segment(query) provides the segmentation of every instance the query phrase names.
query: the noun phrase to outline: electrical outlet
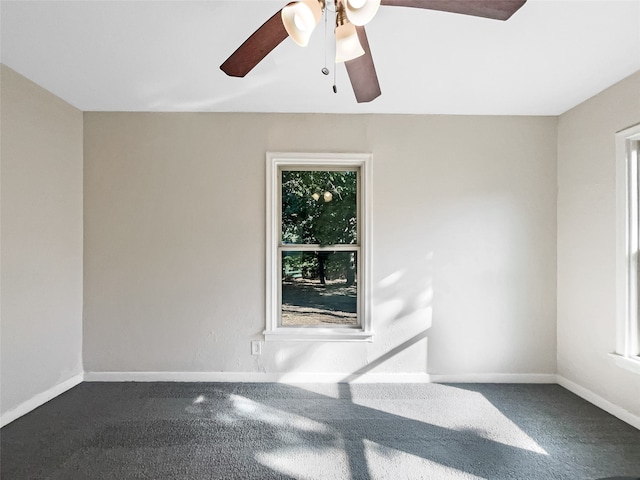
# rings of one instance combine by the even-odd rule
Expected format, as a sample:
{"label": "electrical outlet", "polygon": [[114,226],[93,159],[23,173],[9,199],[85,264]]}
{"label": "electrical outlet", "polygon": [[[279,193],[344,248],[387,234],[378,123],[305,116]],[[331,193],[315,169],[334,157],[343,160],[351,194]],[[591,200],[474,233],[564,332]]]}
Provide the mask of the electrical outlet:
{"label": "electrical outlet", "polygon": [[260,355],[262,354],[262,350],[263,342],[261,341],[251,341],[251,354],[255,356]]}

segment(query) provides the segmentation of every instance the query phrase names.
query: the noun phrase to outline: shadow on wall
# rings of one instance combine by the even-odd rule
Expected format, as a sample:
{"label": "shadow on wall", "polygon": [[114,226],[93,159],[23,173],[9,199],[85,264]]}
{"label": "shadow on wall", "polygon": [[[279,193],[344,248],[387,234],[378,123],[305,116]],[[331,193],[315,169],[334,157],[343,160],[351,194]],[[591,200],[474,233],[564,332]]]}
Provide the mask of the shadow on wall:
{"label": "shadow on wall", "polygon": [[408,340],[381,355],[363,367],[341,380],[341,384],[347,384],[356,381],[357,379],[370,372],[387,361],[424,339],[427,339],[428,335],[428,330],[425,330],[417,334]]}
{"label": "shadow on wall", "polygon": [[[432,272],[433,252],[422,256],[417,255],[413,265],[393,271],[374,283],[372,317],[375,337],[373,344],[349,344],[342,352],[350,357],[345,363],[357,356],[362,356],[364,365],[343,378],[341,382],[351,383],[390,361],[397,361],[401,355],[424,340],[422,350],[412,350],[409,357],[404,359],[400,370],[387,368],[386,371],[417,373],[426,373],[427,344],[428,332],[432,325],[433,297],[433,287]],[[256,357],[256,365],[262,373],[271,370],[282,373],[285,378],[287,373],[317,371],[318,364],[327,363],[327,342],[303,342],[303,344],[290,344],[278,343],[274,348],[273,357],[265,362]],[[321,373],[334,373],[325,370]]]}

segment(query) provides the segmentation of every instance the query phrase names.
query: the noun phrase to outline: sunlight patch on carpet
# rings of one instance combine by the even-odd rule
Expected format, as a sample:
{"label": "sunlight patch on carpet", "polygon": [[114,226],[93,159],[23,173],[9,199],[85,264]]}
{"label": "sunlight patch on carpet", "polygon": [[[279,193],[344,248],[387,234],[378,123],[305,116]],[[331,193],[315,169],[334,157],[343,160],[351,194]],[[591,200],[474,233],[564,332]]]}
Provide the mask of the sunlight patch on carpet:
{"label": "sunlight patch on carpet", "polygon": [[364,439],[363,443],[367,462],[371,478],[390,478],[398,479],[421,478],[424,472],[429,472],[429,478],[441,480],[479,480],[484,478],[462,471],[410,453],[405,452]]}
{"label": "sunlight patch on carpet", "polygon": [[303,480],[315,480],[319,478],[351,478],[348,474],[349,468],[349,460],[344,450],[338,447],[319,448],[301,445],[297,447],[283,448],[270,452],[260,452],[255,454],[255,459],[264,466],[284,475]]}
{"label": "sunlight patch on carpet", "polygon": [[278,428],[289,430],[297,430],[303,432],[324,433],[328,433],[332,430],[328,426],[320,422],[315,421],[306,417],[287,412],[282,411],[273,407],[262,404],[238,395],[233,394],[228,397],[234,408],[234,412],[238,417],[249,420],[262,422]]}

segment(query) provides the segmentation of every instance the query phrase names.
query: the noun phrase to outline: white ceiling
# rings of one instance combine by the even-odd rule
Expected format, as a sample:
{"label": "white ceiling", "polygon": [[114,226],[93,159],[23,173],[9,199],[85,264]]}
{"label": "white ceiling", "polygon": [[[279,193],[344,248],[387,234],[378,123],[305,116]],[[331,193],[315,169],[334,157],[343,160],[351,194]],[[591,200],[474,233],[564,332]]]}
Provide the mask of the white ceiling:
{"label": "white ceiling", "polygon": [[[306,49],[287,39],[244,78],[229,78],[218,67],[249,35],[289,0],[125,1],[76,0],[1,1],[1,61],[83,111],[190,111],[453,114],[558,115],[640,69],[640,0],[530,0],[507,22],[440,12],[398,7],[383,7],[366,28],[383,95],[368,104],[356,104],[343,64],[336,69],[338,94],[332,92],[333,75],[323,76],[325,35],[324,22],[319,25]],[[326,44],[330,63],[333,50],[330,28]]]}

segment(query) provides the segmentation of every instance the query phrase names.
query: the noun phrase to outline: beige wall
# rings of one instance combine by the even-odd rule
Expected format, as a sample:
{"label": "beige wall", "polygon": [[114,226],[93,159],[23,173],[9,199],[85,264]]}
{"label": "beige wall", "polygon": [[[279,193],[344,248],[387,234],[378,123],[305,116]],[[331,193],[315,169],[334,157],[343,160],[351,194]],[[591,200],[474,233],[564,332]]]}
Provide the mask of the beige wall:
{"label": "beige wall", "polygon": [[558,370],[560,375],[636,415],[640,415],[640,376],[617,367],[607,355],[615,350],[616,338],[616,292],[615,133],[640,122],[640,71],[564,114],[559,119],[558,140]]}
{"label": "beige wall", "polygon": [[1,259],[1,408],[3,415],[25,402],[82,372],[82,238],[83,224],[82,173],[83,165],[82,152],[83,118],[81,112],[3,65],[1,71]]}
{"label": "beige wall", "polygon": [[[556,118],[541,117],[372,116],[364,115],[85,113],[85,278],[84,362],[87,372],[120,371],[199,372],[295,372],[352,373],[357,371],[447,374],[556,373]],[[267,151],[331,152],[373,152],[373,292],[375,341],[371,344],[267,342],[262,357],[250,356],[250,339],[259,339],[264,328],[265,250],[265,155]]]}

